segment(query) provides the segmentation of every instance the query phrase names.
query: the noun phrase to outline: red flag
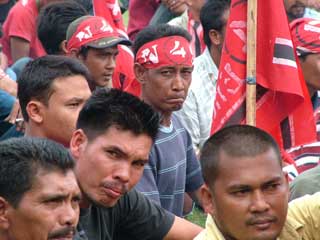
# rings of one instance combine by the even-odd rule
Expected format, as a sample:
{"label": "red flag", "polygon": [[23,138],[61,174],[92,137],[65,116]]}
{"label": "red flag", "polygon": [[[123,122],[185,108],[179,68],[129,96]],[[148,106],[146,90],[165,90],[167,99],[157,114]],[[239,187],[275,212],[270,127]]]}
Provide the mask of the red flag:
{"label": "red flag", "polygon": [[[316,137],[311,101],[298,63],[292,42],[286,15],[282,1],[276,0],[258,0],[257,25],[257,58],[256,62],[257,78],[256,126],[267,131],[278,141],[279,145],[286,149],[291,147],[309,142],[315,141]],[[230,15],[227,26],[225,41],[220,64],[211,133],[218,131],[222,127],[233,124],[245,123],[246,58],[247,12],[247,0],[231,0]]]}
{"label": "red flag", "polygon": [[111,26],[118,31],[118,33],[127,38],[128,38],[123,21],[120,7],[118,1],[119,0],[92,0],[93,4],[93,7],[94,15],[104,17]]}

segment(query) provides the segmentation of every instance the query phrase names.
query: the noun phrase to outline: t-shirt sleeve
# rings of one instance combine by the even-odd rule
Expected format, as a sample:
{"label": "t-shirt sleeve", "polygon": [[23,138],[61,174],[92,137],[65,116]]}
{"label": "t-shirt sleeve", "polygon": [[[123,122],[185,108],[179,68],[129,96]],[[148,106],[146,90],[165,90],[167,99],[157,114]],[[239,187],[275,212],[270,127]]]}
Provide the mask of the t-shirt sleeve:
{"label": "t-shirt sleeve", "polygon": [[174,215],[165,210],[150,200],[142,194],[135,190],[131,190],[127,195],[127,198],[122,201],[119,209],[122,209],[123,220],[119,222],[116,232],[120,233],[114,238],[120,240],[128,239],[147,240],[159,240],[164,238],[171,228],[173,224],[174,220]]}
{"label": "t-shirt sleeve", "polygon": [[292,218],[296,221],[303,225],[303,231],[305,239],[319,239],[320,213],[320,192],[312,195],[306,195],[300,198],[291,201],[289,205],[288,216]]}
{"label": "t-shirt sleeve", "polygon": [[187,192],[191,192],[195,191],[204,183],[201,170],[200,165],[192,145],[192,141],[190,136],[187,131],[186,133],[187,137],[187,165],[186,182],[186,186],[185,191]]}
{"label": "t-shirt sleeve", "polygon": [[27,9],[22,8],[16,9],[14,10],[17,10],[8,15],[11,19],[8,35],[10,37],[19,37],[28,41],[30,43],[32,39],[32,35],[35,28],[35,23],[34,16],[30,16],[31,12]]}

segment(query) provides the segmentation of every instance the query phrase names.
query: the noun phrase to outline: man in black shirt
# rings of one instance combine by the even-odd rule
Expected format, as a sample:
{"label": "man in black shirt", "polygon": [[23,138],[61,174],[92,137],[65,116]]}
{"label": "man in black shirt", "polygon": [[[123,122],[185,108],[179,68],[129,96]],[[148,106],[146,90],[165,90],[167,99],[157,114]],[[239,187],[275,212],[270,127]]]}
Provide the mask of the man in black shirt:
{"label": "man in black shirt", "polygon": [[84,197],[81,202],[80,222],[78,226],[78,235],[75,239],[92,239],[96,240],[115,239],[192,239],[202,228],[173,215],[147,199],[140,193],[132,189],[142,176],[144,166],[148,161],[149,153],[157,133],[159,125],[159,116],[145,103],[130,94],[116,90],[98,89],[86,103],[79,115],[77,123],[77,128],[72,137],[70,145],[70,150],[76,162],[75,172]]}

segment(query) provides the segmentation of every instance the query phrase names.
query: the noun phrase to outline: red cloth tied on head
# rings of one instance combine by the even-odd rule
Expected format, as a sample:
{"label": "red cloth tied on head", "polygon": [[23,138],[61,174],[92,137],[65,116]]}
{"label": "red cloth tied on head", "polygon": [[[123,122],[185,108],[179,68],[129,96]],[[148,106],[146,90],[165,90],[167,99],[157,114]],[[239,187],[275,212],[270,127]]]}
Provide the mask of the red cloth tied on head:
{"label": "red cloth tied on head", "polygon": [[167,66],[175,65],[179,65],[192,66],[193,64],[193,55],[188,40],[181,36],[169,36],[154,40],[143,45],[138,51],[136,55],[136,61],[142,65],[147,68],[157,68]]}
{"label": "red cloth tied on head", "polygon": [[306,53],[320,53],[320,21],[318,20],[313,19],[309,18],[299,18],[292,22],[291,21],[290,28],[293,42],[295,47],[296,47],[297,55],[300,56]]}
{"label": "red cloth tied on head", "polygon": [[118,44],[131,45],[131,42],[127,39],[119,37],[118,34],[104,18],[96,16],[84,16],[77,19],[70,24],[67,30],[66,38],[67,42],[67,49],[69,52],[73,49],[79,49],[83,46],[89,46],[95,48],[104,48],[116,46]]}

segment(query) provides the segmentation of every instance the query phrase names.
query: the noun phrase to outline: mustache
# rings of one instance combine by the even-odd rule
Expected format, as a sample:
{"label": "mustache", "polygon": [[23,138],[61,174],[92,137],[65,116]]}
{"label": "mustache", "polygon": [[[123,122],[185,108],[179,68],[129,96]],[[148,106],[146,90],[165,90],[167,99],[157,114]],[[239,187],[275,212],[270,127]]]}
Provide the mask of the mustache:
{"label": "mustache", "polygon": [[65,237],[70,234],[75,235],[76,231],[76,228],[72,226],[68,227],[66,227],[52,232],[50,233],[49,234],[48,239],[59,238]]}
{"label": "mustache", "polygon": [[252,225],[268,222],[274,222],[278,221],[278,218],[275,216],[268,215],[265,215],[261,216],[256,216],[252,217],[245,221],[246,225]]}
{"label": "mustache", "polygon": [[122,194],[123,194],[129,191],[129,189],[127,185],[119,182],[113,182],[107,181],[109,182],[105,182],[101,185],[105,188],[108,188],[113,189],[121,193]]}

